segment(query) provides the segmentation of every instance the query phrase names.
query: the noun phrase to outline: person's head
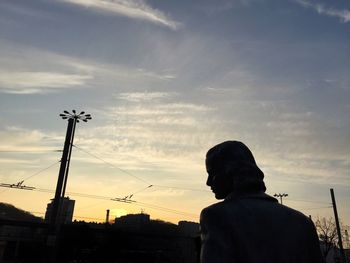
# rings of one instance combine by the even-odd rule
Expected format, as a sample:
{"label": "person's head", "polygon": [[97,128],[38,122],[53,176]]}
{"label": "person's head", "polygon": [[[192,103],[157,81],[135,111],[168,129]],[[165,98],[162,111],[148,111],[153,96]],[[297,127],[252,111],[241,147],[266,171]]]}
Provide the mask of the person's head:
{"label": "person's head", "polygon": [[234,191],[242,193],[249,192],[257,192],[261,191],[265,192],[266,188],[263,180],[264,176],[263,172],[259,169],[251,152],[248,147],[241,142],[237,141],[226,141],[215,146],[208,151],[206,157],[206,167],[208,174],[208,178],[206,184],[211,187],[217,199],[224,199],[229,194]]}

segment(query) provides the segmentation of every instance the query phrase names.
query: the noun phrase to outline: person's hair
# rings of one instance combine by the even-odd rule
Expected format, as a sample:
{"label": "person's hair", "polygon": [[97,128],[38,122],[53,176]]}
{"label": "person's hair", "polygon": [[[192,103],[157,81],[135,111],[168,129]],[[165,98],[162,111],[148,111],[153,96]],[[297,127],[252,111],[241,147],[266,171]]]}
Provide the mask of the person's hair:
{"label": "person's hair", "polygon": [[206,156],[207,162],[209,162],[213,165],[214,169],[217,169],[229,176],[232,176],[233,190],[239,192],[256,192],[261,191],[265,192],[266,188],[264,182],[263,183],[264,174],[259,168],[256,164],[255,160],[251,152],[247,146],[241,142],[237,141],[226,141],[215,146],[208,151]]}

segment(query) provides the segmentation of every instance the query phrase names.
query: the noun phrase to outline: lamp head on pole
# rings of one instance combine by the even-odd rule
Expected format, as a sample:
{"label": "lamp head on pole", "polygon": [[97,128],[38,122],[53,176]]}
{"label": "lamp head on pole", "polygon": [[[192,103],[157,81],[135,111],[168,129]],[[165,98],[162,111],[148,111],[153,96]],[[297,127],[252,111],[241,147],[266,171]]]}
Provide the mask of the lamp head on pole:
{"label": "lamp head on pole", "polygon": [[90,114],[86,114],[84,113],[86,112],[82,111],[78,114],[77,114],[76,110],[72,110],[72,113],[69,113],[71,112],[65,110],[62,114],[58,115],[63,119],[75,119],[77,123],[80,120],[84,122],[88,122],[87,121],[92,119],[91,115]]}

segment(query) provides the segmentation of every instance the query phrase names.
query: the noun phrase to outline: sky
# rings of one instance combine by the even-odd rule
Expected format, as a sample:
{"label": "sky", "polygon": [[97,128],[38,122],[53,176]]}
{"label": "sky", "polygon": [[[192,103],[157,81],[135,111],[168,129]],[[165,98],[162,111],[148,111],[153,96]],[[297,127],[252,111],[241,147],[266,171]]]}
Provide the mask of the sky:
{"label": "sky", "polygon": [[[34,191],[0,188],[0,200],[42,216],[56,186],[57,178],[67,124],[59,115],[64,110],[84,111],[92,115],[92,121],[77,124],[67,186],[67,195],[76,201],[74,216],[78,220],[104,221],[107,208],[111,210],[111,218],[128,213],[148,213],[153,218],[176,223],[180,220],[198,221],[201,209],[217,201],[206,184],[205,155],[210,147],[227,140],[243,141],[252,151],[259,166],[263,170],[268,194],[287,193],[282,203],[315,218],[333,216],[329,189],[334,188],[340,220],[346,225],[350,224],[349,190],[350,152],[350,3],[346,0],[335,1],[315,0],[271,0],[164,1],[148,0],[2,0],[0,6],[0,183],[16,183],[24,180],[23,185],[35,187]],[[122,198],[131,195],[132,204],[111,201],[110,198]]]}

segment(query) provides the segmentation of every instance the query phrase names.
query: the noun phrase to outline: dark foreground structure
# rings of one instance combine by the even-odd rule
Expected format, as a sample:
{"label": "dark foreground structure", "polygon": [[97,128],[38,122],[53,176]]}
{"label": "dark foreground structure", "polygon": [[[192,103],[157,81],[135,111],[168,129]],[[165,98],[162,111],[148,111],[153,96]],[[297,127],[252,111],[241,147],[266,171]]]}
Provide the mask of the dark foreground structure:
{"label": "dark foreground structure", "polygon": [[[155,221],[151,220],[149,223],[136,227],[123,227],[115,225],[79,222],[75,222],[63,225],[61,231],[56,259],[57,263],[80,262],[102,262],[111,263],[118,262],[122,263],[137,262],[145,262],[194,263],[199,261],[199,247],[200,243],[198,235],[189,234],[183,231],[183,227],[160,221]],[[24,222],[18,221],[0,220],[0,262],[48,262],[49,256],[47,252],[47,233],[48,225],[43,222]]]}
{"label": "dark foreground structure", "polygon": [[258,263],[319,263],[323,262],[316,230],[311,220],[300,212],[279,204],[277,200],[265,193],[266,188],[263,180],[264,176],[263,172],[259,169],[249,148],[239,141],[227,141],[211,148],[206,155],[206,167],[208,174],[207,185],[211,188],[217,199],[223,199],[223,201],[210,206],[204,209],[201,214],[202,242],[201,263],[227,263],[231,262]]}

